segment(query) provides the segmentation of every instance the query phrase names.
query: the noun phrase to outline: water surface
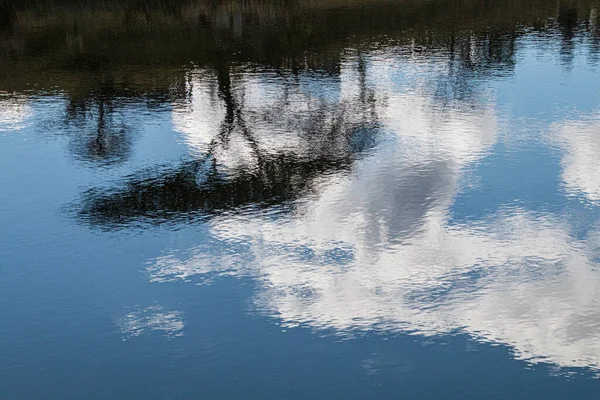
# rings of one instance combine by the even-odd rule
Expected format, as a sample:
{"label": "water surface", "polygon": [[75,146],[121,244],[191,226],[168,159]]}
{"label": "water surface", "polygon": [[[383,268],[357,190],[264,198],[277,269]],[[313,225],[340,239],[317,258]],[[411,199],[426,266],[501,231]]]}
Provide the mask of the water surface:
{"label": "water surface", "polygon": [[380,1],[212,2],[155,0],[148,2],[108,1],[100,5],[71,2],[2,4],[0,18],[0,399],[400,399],[596,399],[600,394],[600,25],[598,1]]}

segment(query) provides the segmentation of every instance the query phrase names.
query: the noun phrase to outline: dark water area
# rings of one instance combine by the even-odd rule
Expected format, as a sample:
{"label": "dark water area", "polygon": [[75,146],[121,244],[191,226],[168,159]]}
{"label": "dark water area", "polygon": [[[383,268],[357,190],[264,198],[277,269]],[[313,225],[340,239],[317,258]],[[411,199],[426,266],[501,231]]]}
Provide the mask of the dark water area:
{"label": "dark water area", "polygon": [[433,0],[355,1],[108,1],[100,2],[0,1],[0,400],[73,399],[598,399],[600,392],[600,1]]}

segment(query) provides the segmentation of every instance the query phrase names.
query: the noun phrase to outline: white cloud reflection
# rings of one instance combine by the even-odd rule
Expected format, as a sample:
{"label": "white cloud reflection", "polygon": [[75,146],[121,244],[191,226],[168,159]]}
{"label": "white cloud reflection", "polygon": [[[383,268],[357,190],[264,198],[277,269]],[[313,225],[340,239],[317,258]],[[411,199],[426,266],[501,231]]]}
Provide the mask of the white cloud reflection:
{"label": "white cloud reflection", "polygon": [[[508,207],[482,221],[451,222],[449,213],[467,172],[495,143],[498,128],[493,106],[477,109],[457,104],[443,109],[419,90],[390,94],[383,113],[385,126],[394,133],[368,157],[357,162],[352,175],[332,175],[320,187],[317,194],[298,204],[294,215],[276,219],[264,214],[221,215],[210,221],[213,237],[245,251],[199,247],[184,257],[173,253],[159,258],[149,268],[150,280],[161,281],[207,274],[254,275],[263,283],[255,302],[267,313],[278,317],[285,326],[301,325],[347,333],[374,330],[435,335],[460,330],[479,340],[511,346],[516,358],[562,366],[600,368],[600,281],[594,258],[600,248],[600,235],[593,233],[584,238],[575,239],[567,217]],[[564,179],[568,188],[582,192],[594,200],[600,199],[600,174],[593,156],[600,153],[594,124],[566,124],[562,129],[566,150]],[[393,87],[382,66],[377,84],[383,88]],[[585,139],[582,143],[572,138],[572,130]]]}
{"label": "white cloud reflection", "polygon": [[562,161],[563,167],[562,177],[566,190],[573,195],[582,195],[592,202],[600,202],[600,164],[597,159],[600,154],[600,117],[588,118],[577,120],[570,120],[561,124],[557,124],[555,128],[558,133],[558,141],[564,153]]}
{"label": "white cloud reflection", "polygon": [[16,131],[25,128],[28,124],[28,122],[32,115],[32,109],[25,97],[6,96],[0,93],[0,133],[5,132]]}
{"label": "white cloud reflection", "polygon": [[140,309],[129,313],[119,320],[118,324],[125,339],[138,336],[152,332],[157,332],[167,337],[175,337],[183,335],[184,321],[184,316],[182,312],[176,311],[165,311],[162,306],[151,306],[146,308]]}

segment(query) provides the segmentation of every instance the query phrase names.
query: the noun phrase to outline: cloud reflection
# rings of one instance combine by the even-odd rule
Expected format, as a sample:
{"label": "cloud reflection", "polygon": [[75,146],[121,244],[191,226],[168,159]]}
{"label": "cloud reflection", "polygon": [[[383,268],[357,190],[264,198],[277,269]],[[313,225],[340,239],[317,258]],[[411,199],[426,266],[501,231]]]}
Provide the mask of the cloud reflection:
{"label": "cloud reflection", "polygon": [[0,132],[6,132],[17,131],[24,128],[28,125],[28,121],[32,115],[32,109],[25,97],[21,96],[13,97],[15,96],[6,97],[0,92]]}
{"label": "cloud reflection", "polygon": [[[536,362],[547,362],[563,367],[600,368],[600,281],[593,259],[598,249],[598,234],[574,239],[567,218],[508,206],[483,220],[452,223],[448,214],[468,169],[494,144],[497,129],[493,109],[439,109],[423,95],[391,95],[385,122],[395,133],[369,157],[359,160],[352,174],[330,177],[315,195],[300,204],[295,214],[276,219],[264,214],[220,215],[209,221],[215,238],[245,251],[216,251],[198,247],[188,258],[172,254],[161,257],[148,268],[152,280],[186,279],[196,274],[256,275],[263,285],[255,301],[265,312],[278,317],[283,325],[331,329],[346,334],[361,331],[412,332],[428,336],[460,330],[477,339],[511,346],[516,358]],[[568,151],[564,176],[566,183],[594,198],[598,193],[590,163],[585,162],[586,154],[565,134]],[[578,126],[580,136],[591,140],[594,124]]]}
{"label": "cloud reflection", "polygon": [[183,335],[184,321],[184,316],[182,312],[176,311],[167,311],[161,306],[151,306],[127,314],[119,320],[118,324],[124,337],[124,340],[152,332],[157,332],[169,338]]}
{"label": "cloud reflection", "polygon": [[558,133],[558,141],[564,153],[562,161],[563,170],[562,178],[566,191],[572,195],[582,195],[590,201],[595,202],[600,202],[600,164],[597,157],[600,153],[600,117],[591,118],[584,118],[580,120],[571,120],[555,126]]}

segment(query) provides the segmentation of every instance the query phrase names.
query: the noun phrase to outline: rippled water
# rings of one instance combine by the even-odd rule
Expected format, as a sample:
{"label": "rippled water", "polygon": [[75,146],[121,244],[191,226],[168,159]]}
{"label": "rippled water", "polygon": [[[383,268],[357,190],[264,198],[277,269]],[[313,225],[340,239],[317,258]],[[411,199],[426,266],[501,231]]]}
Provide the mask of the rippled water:
{"label": "rippled water", "polygon": [[0,399],[351,399],[379,398],[464,399],[598,399],[600,392],[600,4],[596,1],[355,1],[341,0],[226,3],[109,0],[99,5],[70,2],[0,4]]}

